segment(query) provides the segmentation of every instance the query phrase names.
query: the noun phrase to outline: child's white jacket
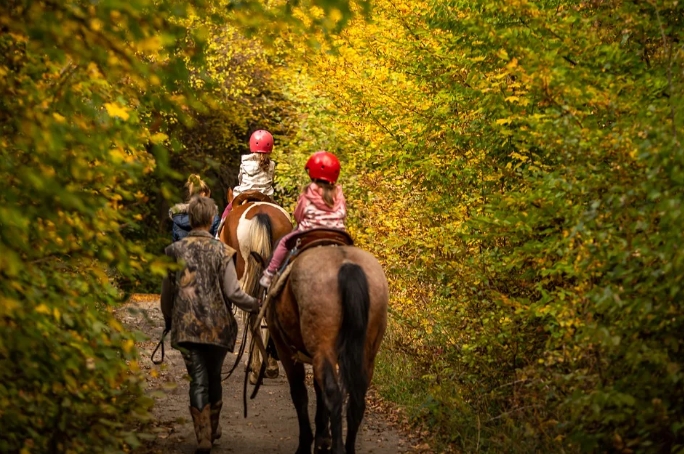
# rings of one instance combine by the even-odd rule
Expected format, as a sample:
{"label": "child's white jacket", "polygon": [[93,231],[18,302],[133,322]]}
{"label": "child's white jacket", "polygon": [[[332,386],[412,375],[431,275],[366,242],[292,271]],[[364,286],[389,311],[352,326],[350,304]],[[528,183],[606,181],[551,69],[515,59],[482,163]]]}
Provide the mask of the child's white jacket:
{"label": "child's white jacket", "polygon": [[275,162],[270,160],[268,172],[260,169],[259,157],[257,153],[253,153],[241,156],[241,163],[238,178],[240,184],[233,189],[233,196],[236,197],[241,193],[251,190],[256,190],[267,196],[272,196],[274,192],[273,186],[273,182],[275,167]]}

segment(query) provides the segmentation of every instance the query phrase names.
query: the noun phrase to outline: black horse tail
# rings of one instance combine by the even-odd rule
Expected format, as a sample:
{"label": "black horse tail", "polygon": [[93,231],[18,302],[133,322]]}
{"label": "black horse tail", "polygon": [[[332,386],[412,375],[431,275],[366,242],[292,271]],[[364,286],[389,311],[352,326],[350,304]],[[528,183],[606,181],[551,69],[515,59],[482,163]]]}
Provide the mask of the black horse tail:
{"label": "black horse tail", "polygon": [[365,345],[369,314],[370,299],[368,281],[365,273],[359,265],[345,262],[341,267],[338,273],[338,280],[343,312],[341,328],[337,339],[338,361],[341,379],[344,386],[349,393],[350,402],[363,403],[369,383],[365,363]]}

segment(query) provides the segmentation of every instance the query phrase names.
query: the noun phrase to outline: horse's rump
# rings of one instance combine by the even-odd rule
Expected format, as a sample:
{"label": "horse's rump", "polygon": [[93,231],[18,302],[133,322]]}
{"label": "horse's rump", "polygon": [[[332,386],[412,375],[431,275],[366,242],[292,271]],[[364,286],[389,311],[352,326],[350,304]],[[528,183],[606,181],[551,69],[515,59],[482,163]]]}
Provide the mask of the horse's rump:
{"label": "horse's rump", "polygon": [[[248,202],[234,208],[228,216],[220,235],[220,240],[238,251],[238,256],[236,262],[236,269],[238,277],[242,279],[250,259],[250,251],[258,252],[262,257],[269,258],[276,241],[293,229],[288,213],[279,206],[269,202]],[[269,250],[264,249],[265,218],[269,219],[271,236]]]}
{"label": "horse's rump", "polygon": [[[314,248],[303,252],[295,262],[290,275],[290,280],[283,293],[290,292],[297,305],[298,326],[282,327],[287,331],[301,330],[302,348],[310,353],[313,358],[321,348],[337,350],[339,333],[343,325],[343,297],[342,290],[354,292],[353,286],[358,284],[360,273],[365,279],[364,289],[356,288],[354,298],[361,298],[363,291],[367,292],[368,306],[367,338],[373,343],[385,333],[388,295],[387,282],[380,264],[370,253],[351,246],[330,246]],[[287,309],[283,315],[291,313],[293,309]],[[376,353],[372,352],[372,357],[365,360],[373,360]],[[279,298],[281,308],[284,298]],[[358,314],[353,318],[358,319],[362,314]],[[345,282],[348,286],[340,285]]]}

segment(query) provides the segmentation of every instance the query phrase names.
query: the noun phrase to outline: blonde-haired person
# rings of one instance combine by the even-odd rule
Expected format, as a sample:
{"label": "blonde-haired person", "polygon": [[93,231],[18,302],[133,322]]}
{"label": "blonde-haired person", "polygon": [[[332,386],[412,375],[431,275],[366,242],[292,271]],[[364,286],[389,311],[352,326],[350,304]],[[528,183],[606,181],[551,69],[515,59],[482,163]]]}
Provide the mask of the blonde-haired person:
{"label": "blonde-haired person", "polygon": [[207,197],[195,196],[190,200],[187,211],[192,229],[184,239],[168,246],[165,250],[166,255],[176,260],[183,268],[168,275],[162,284],[161,307],[165,322],[165,328],[171,332],[171,345],[181,351],[191,381],[189,390],[190,408],[198,444],[198,452],[208,453],[216,439],[221,437],[219,418],[222,405],[221,369],[227,353],[233,351],[237,336],[238,326],[231,309],[233,303],[246,312],[256,313],[259,309],[259,301],[247,294],[241,289],[236,273],[234,261],[235,250],[213,238],[209,231],[217,212],[216,203]]}
{"label": "blonde-haired person", "polygon": [[[190,223],[188,212],[189,203],[185,202],[174,205],[169,211],[169,216],[173,223],[172,232],[172,237],[174,242],[185,238],[192,229]],[[200,176],[196,174],[191,174],[185,185],[188,191],[188,200],[197,195],[211,198],[211,192],[207,184],[202,180]],[[212,223],[210,230],[211,234],[215,236],[220,220],[217,214]]]}

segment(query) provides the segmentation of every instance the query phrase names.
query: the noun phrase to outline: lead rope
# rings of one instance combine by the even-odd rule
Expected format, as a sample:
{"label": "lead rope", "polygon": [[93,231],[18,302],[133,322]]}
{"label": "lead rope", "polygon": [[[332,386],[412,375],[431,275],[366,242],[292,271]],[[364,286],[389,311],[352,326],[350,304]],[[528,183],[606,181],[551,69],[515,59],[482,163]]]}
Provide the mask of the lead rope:
{"label": "lead rope", "polygon": [[221,381],[227,380],[233,373],[236,369],[242,358],[244,354],[247,341],[247,336],[248,330],[246,326],[245,326],[240,347],[234,364],[230,370]]}
{"label": "lead rope", "polygon": [[[164,360],[165,356],[165,350],[164,341],[166,336],[170,330],[171,329],[164,329],[163,333],[159,342],[153,352],[151,356],[151,361],[152,359],[153,364],[158,365],[162,364]],[[161,347],[161,359],[157,361],[154,358],[157,352]]]}

